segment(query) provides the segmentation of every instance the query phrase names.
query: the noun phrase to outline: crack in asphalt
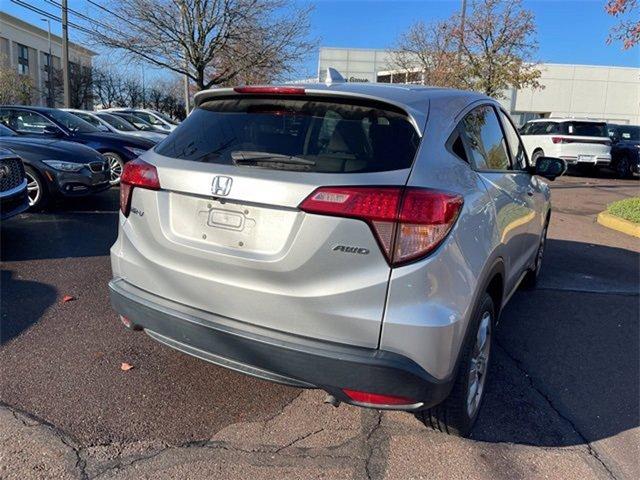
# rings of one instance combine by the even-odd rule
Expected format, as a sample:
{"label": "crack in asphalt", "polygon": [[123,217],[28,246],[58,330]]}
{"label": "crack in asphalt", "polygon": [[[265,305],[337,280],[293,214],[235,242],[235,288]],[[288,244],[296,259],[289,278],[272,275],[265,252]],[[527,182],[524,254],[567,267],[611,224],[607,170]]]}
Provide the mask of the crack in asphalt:
{"label": "crack in asphalt", "polygon": [[83,448],[78,446],[79,444],[65,432],[49,422],[31,413],[9,405],[4,402],[0,401],[0,408],[5,408],[12,414],[15,419],[19,421],[28,428],[42,427],[50,432],[63,444],[72,451],[76,459],[74,467],[79,473],[80,480],[86,480],[89,478],[86,470],[86,462],[81,455]]}
{"label": "crack in asphalt", "polygon": [[364,447],[368,448],[368,453],[365,462],[365,472],[367,480],[372,480],[371,463],[374,453],[376,449],[377,445],[370,441],[373,436],[379,429],[381,425],[383,412],[379,411],[376,411],[377,417],[376,422],[366,436],[364,443]]}
{"label": "crack in asphalt", "polygon": [[533,377],[525,369],[521,361],[510,352],[495,338],[495,343],[514,364],[519,371],[526,377],[531,387],[546,401],[549,406],[560,418],[566,422],[584,443],[586,452],[597,461],[607,473],[612,480],[619,480],[613,472],[591,443],[579,429],[575,423],[556,406],[550,396],[543,391],[536,383]]}

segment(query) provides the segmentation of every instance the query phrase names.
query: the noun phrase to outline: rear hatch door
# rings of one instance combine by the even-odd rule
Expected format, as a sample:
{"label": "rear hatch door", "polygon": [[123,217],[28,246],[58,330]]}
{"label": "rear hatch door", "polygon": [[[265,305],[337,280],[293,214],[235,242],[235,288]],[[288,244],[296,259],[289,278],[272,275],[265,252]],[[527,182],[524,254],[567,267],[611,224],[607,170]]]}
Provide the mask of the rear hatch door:
{"label": "rear hatch door", "polygon": [[134,285],[168,299],[242,322],[305,336],[369,347],[377,347],[390,271],[389,266],[369,226],[361,220],[303,213],[298,207],[318,186],[360,186],[405,185],[421,138],[405,113],[394,107],[369,100],[341,100],[303,96],[262,96],[242,95],[203,102],[163,143],[142,157],[157,168],[161,187],[159,191],[134,189],[131,207],[144,215],[132,213],[123,226],[126,235],[120,273]]}

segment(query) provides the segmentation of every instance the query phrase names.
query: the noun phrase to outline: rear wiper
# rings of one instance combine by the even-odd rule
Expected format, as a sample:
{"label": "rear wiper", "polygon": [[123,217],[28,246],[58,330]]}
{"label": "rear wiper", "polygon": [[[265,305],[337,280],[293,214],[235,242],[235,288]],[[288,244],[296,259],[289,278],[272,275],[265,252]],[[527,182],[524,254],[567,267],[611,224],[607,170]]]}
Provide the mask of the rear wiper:
{"label": "rear wiper", "polygon": [[273,153],[254,151],[234,151],[230,154],[234,164],[246,164],[269,163],[286,164],[312,166],[315,166],[316,162],[312,160],[306,159],[300,157]]}

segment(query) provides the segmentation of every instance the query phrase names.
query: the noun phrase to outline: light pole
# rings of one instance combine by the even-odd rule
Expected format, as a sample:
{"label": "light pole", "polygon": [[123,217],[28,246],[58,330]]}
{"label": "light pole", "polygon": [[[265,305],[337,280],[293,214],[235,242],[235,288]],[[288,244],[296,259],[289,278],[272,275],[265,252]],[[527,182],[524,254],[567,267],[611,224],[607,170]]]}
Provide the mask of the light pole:
{"label": "light pole", "polygon": [[70,102],[69,63],[68,38],[68,13],[67,0],[61,0],[62,22],[62,63],[63,77],[64,107],[68,108],[71,106]]}
{"label": "light pole", "polygon": [[46,18],[41,18],[41,20],[47,22],[48,30],[48,46],[47,69],[48,90],[47,105],[49,107],[54,107],[53,92],[53,87],[52,56],[52,43],[51,36],[50,19]]}

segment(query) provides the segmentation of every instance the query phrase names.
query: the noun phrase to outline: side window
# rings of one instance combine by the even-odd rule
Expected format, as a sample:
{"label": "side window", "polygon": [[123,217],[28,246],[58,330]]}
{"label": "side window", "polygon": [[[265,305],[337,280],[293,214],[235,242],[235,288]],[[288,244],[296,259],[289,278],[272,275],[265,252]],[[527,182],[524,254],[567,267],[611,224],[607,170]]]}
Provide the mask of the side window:
{"label": "side window", "polygon": [[506,114],[502,111],[500,111],[500,115],[511,156],[515,168],[523,170],[527,168],[527,159],[525,150],[515,128]]}
{"label": "side window", "polygon": [[81,119],[97,127],[101,125],[101,123],[96,119],[90,115],[85,114],[81,113],[74,112],[72,113]]}
{"label": "side window", "polygon": [[55,126],[55,124],[39,114],[34,112],[18,110],[13,110],[10,120],[10,126],[20,133],[29,133],[44,134],[44,128],[48,126]]}
{"label": "side window", "polygon": [[500,124],[495,111],[491,106],[485,105],[477,108],[468,113],[462,121],[462,128],[476,168],[482,170],[491,170],[502,171],[511,169],[506,144]]}

